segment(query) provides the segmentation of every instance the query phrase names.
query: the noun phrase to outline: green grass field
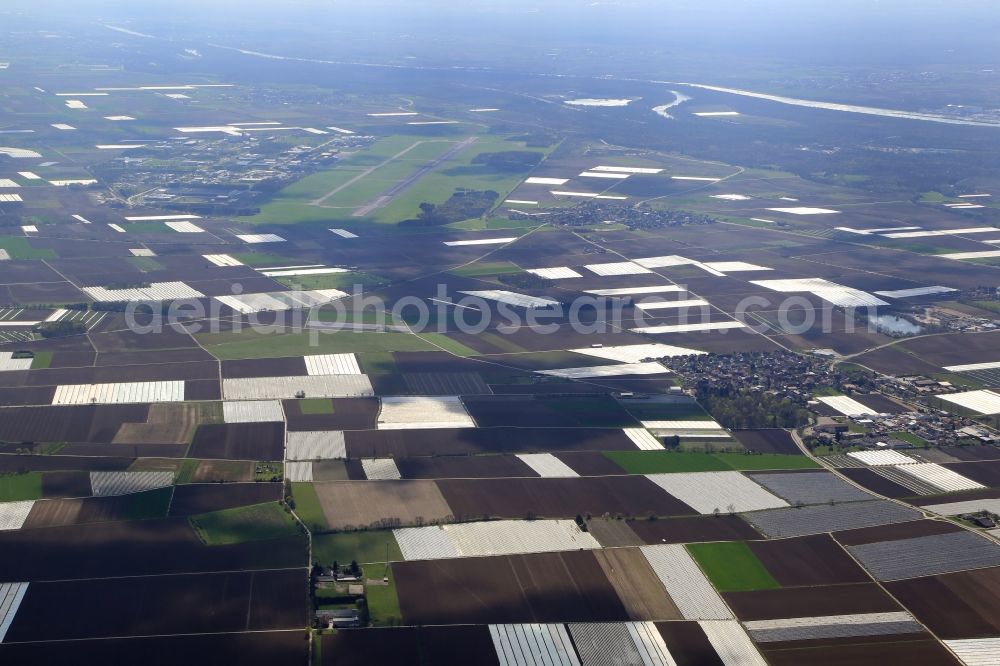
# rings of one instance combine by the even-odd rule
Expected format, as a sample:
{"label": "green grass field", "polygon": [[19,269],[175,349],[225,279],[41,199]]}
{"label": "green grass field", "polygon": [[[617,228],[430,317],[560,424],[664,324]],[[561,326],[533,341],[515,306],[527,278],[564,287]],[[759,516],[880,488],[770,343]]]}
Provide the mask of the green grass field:
{"label": "green grass field", "polygon": [[370,622],[376,626],[394,626],[402,623],[402,616],[395,584],[395,575],[390,566],[387,571],[385,565],[369,565],[365,571],[366,578],[373,579],[381,578],[381,575],[388,575],[389,581],[388,585],[366,585],[366,596]]}
{"label": "green grass field", "polygon": [[148,272],[166,270],[165,266],[153,257],[134,256],[126,258],[130,263],[142,272]]}
{"label": "green grass field", "polygon": [[324,398],[307,398],[296,401],[302,414],[332,414],[335,412],[332,400]]}
{"label": "green grass field", "polygon": [[42,496],[42,472],[30,472],[25,474],[6,474],[0,475],[0,502],[40,499]]}
{"label": "green grass field", "polygon": [[31,365],[31,369],[48,369],[51,365],[53,352],[49,351],[35,351],[33,360]]}
{"label": "green grass field", "polygon": [[699,543],[687,545],[689,552],[715,587],[721,592],[731,592],[774,589],[781,587],[744,542],[717,542],[713,543]]}
{"label": "green grass field", "polygon": [[451,353],[457,356],[465,357],[478,356],[479,352],[445,335],[447,334],[430,332],[431,333],[421,333],[420,337],[428,343]]}
{"label": "green grass field", "polygon": [[195,336],[198,341],[207,351],[220,360],[230,360],[295,356],[330,353],[358,353],[388,351],[431,351],[436,348],[414,335],[405,333],[392,333],[341,331],[318,331],[314,334],[309,332],[269,335],[247,329],[238,333],[229,332],[200,334]]}
{"label": "green grass field", "polygon": [[328,525],[312,483],[306,482],[296,482],[292,484],[292,493],[295,503],[295,512],[311,532],[320,532],[328,529]]}
{"label": "green grass field", "polygon": [[292,516],[277,502],[270,502],[250,506],[224,510],[193,516],[188,520],[203,542],[210,546],[223,545],[293,536],[298,534],[298,527]]}
{"label": "green grass field", "polygon": [[658,451],[608,451],[603,454],[618,465],[628,474],[643,474],[718,471],[744,471],[782,469],[808,469],[820,467],[817,463],[804,456],[798,455],[768,454],[715,453]]}
{"label": "green grass field", "polygon": [[[341,533],[313,535],[313,559],[325,565],[331,565],[335,561],[345,564],[354,560],[361,564],[385,562],[387,542],[389,547],[389,561],[401,561],[403,557],[391,530],[374,530],[370,531],[346,532]],[[297,486],[305,484],[293,484]]]}
{"label": "green grass field", "polygon": [[462,277],[484,277],[505,274],[521,273],[523,270],[511,262],[507,261],[494,261],[492,262],[479,262],[449,271],[450,274]]}
{"label": "green grass field", "polygon": [[283,277],[274,278],[276,281],[292,289],[303,290],[339,289],[352,294],[356,286],[364,290],[375,288],[388,284],[388,280],[372,274],[363,272],[348,272],[320,275],[310,275]]}
{"label": "green grass field", "polygon": [[918,448],[925,448],[928,446],[928,442],[922,438],[912,433],[900,431],[898,432],[890,432],[889,436],[901,441],[906,442]]}
{"label": "green grass field", "polygon": [[245,252],[243,253],[233,253],[231,256],[249,266],[262,267],[288,265],[295,265],[299,263],[299,259],[270,253],[260,252]]}
{"label": "green grass field", "polygon": [[11,236],[0,236],[0,249],[5,249],[12,259],[54,259],[58,257],[54,251],[46,249],[36,249],[31,246],[27,238]]}

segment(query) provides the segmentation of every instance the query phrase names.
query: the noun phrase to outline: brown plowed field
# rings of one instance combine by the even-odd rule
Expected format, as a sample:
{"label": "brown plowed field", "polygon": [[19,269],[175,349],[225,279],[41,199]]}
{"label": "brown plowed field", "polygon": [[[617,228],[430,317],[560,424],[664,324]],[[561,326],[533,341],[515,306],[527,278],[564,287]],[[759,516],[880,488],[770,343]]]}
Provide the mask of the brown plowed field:
{"label": "brown plowed field", "polygon": [[348,455],[355,458],[388,456],[401,458],[436,455],[457,455],[491,453],[517,453],[573,451],[635,450],[635,444],[619,429],[547,428],[474,428],[347,432],[345,436]]}
{"label": "brown plowed field", "polygon": [[697,516],[650,521],[646,520],[627,521],[629,526],[646,544],[673,543],[686,543],[762,539],[761,535],[742,519],[734,516]]}
{"label": "brown plowed field", "polygon": [[187,516],[219,510],[280,500],[282,496],[282,487],[280,483],[225,483],[221,484],[209,484],[183,485],[175,487],[169,515],[176,516]]}
{"label": "brown plowed field", "polygon": [[944,534],[962,531],[960,527],[946,521],[922,520],[913,521],[844,531],[833,533],[836,540],[845,546],[853,546],[885,541],[906,539],[939,534]]}
{"label": "brown plowed field", "polygon": [[887,347],[855,357],[852,361],[882,373],[896,375],[927,375],[942,371],[941,367],[894,347]]}
{"label": "brown plowed field", "polygon": [[757,430],[744,430],[734,431],[733,435],[743,446],[747,450],[763,453],[792,454],[802,454],[793,440],[789,432],[781,429],[759,429]]}
{"label": "brown plowed field", "polygon": [[778,582],[784,586],[815,585],[861,582],[869,582],[870,578],[860,566],[828,535],[824,534],[772,541],[749,541],[748,546]]}
{"label": "brown plowed field", "polygon": [[44,498],[56,498],[67,497],[74,498],[89,497],[92,493],[89,472],[47,472],[42,477],[42,492]]}
{"label": "brown plowed field", "polygon": [[682,620],[682,615],[668,595],[646,559],[638,548],[612,548],[594,551],[595,558],[614,589],[631,620],[654,621]]}
{"label": "brown plowed field", "polygon": [[566,464],[581,476],[592,476],[621,475],[625,472],[616,464],[601,453],[584,451],[582,452],[563,452],[556,454],[556,457]]}
{"label": "brown plowed field", "polygon": [[273,377],[286,376],[302,376],[307,374],[305,362],[302,357],[289,357],[285,358],[270,358],[222,361],[222,376],[227,379],[234,378]]}
{"label": "brown plowed field", "polygon": [[629,616],[591,551],[570,551],[566,552],[480,558],[465,558],[403,562],[392,565],[404,622],[418,624],[595,621],[625,621]]}
{"label": "brown plowed field", "polygon": [[628,522],[621,520],[598,518],[594,518],[587,522],[587,529],[604,548],[627,546],[641,546],[645,543],[629,526]]}
{"label": "brown plowed field", "polygon": [[1000,459],[1000,447],[994,446],[960,446],[956,447],[942,447],[941,450],[951,456],[963,461],[990,460],[996,460]]}
{"label": "brown plowed field", "polygon": [[913,496],[913,491],[882,476],[868,468],[842,468],[838,471],[851,480],[872,492],[891,498],[900,499]]}
{"label": "brown plowed field", "polygon": [[725,666],[699,625],[695,622],[657,622],[656,626],[678,666]]}
{"label": "brown plowed field", "polygon": [[220,385],[218,379],[208,379],[206,380],[189,380],[185,382],[185,396],[187,400],[205,401],[206,400],[221,400],[222,397]]}
{"label": "brown plowed field", "polygon": [[169,363],[164,361],[152,361],[147,365],[108,365],[102,366],[36,370],[30,371],[25,385],[38,386],[48,386],[65,384],[104,383],[152,381],[218,379],[218,367],[216,362],[209,361],[197,362]]}
{"label": "brown plowed field", "polygon": [[403,478],[408,479],[487,478],[522,477],[538,477],[537,473],[526,464],[514,456],[498,455],[486,456],[444,456],[396,459],[396,464]]}
{"label": "brown plowed field", "polygon": [[305,664],[308,660],[308,643],[304,632],[296,631],[269,632],[72,641],[14,644],[8,643],[0,644],[0,661],[21,666],[50,666],[54,664],[142,664],[146,666],[176,666],[180,664],[239,664],[243,666],[274,666],[278,664]]}
{"label": "brown plowed field", "polygon": [[126,522],[116,522],[0,532],[0,570],[12,580],[37,581],[66,579],[68,571],[78,578],[261,569],[307,566],[307,541],[301,536],[239,544],[209,547],[202,544],[184,517]]}
{"label": "brown plowed field", "polygon": [[572,397],[493,396],[489,397],[471,397],[464,400],[465,406],[481,428],[510,426],[511,414],[516,414],[518,425],[522,427],[617,427],[638,426],[637,422],[614,400],[608,396],[592,397]]}
{"label": "brown plowed field", "polygon": [[918,664],[922,666],[961,666],[960,662],[952,656],[943,645],[932,639],[922,638],[919,633],[887,637],[869,637],[849,640],[801,641],[790,644],[794,647],[765,649],[763,653],[772,666],[858,666],[885,666],[889,664]]}
{"label": "brown plowed field", "polygon": [[251,461],[231,460],[202,460],[198,465],[192,477],[192,483],[223,483],[246,482],[254,481],[255,475],[255,463]]}
{"label": "brown plowed field", "polygon": [[795,617],[805,617],[899,611],[899,605],[875,583],[858,583],[851,584],[723,593],[723,597],[741,621],[777,619]]}
{"label": "brown plowed field", "polygon": [[988,461],[966,462],[944,465],[949,469],[984,485],[992,487],[1000,487],[1000,460],[992,460]]}
{"label": "brown plowed field", "polygon": [[259,460],[263,461],[282,460],[284,452],[284,423],[248,423],[212,424],[200,426],[195,434],[188,456],[193,458],[248,460]]}
{"label": "brown plowed field", "polygon": [[114,437],[113,443],[139,444],[150,443],[169,443],[186,444],[190,443],[199,422],[200,406],[192,403],[158,403],[150,405],[147,423],[123,423]]}
{"label": "brown plowed field", "polygon": [[[268,571],[102,579],[31,584],[6,637],[6,641],[24,641],[160,635],[166,634],[269,630],[301,627],[306,624],[307,571],[303,568],[289,571]],[[52,608],[73,607],[75,621],[54,624],[49,621]]]}
{"label": "brown plowed field", "polygon": [[980,362],[1000,355],[1000,333],[995,332],[961,333],[919,338],[901,343],[908,351],[932,364],[946,366]]}
{"label": "brown plowed field", "polygon": [[980,490],[974,490],[948,493],[946,497],[938,496],[915,498],[908,503],[918,506],[925,506],[937,504],[984,499],[995,499],[1000,498],[1000,489],[982,489]]}
{"label": "brown plowed field", "polygon": [[386,520],[390,524],[412,525],[424,522],[451,520],[453,512],[434,481],[334,481],[314,484],[314,488],[330,528],[335,530],[353,527],[367,527]]}
{"label": "brown plowed field", "polygon": [[977,638],[1000,635],[1000,606],[996,603],[1000,595],[1000,568],[983,569],[887,583],[887,588],[922,622],[934,633],[945,639]]}
{"label": "brown plowed field", "polygon": [[643,516],[650,514],[661,516],[691,515],[695,512],[684,503],[665,492],[644,476],[459,480],[439,480],[438,486],[456,517],[482,517],[525,518],[530,514],[538,517],[555,518],[590,514],[596,516],[604,515]]}
{"label": "brown plowed field", "polygon": [[374,664],[415,664],[420,663],[437,666],[500,666],[488,629],[485,625],[446,626],[383,628],[340,630],[335,635],[328,634],[321,636],[322,646],[322,666],[370,666]]}
{"label": "brown plowed field", "polygon": [[[95,366],[144,365],[160,363],[184,363],[198,361],[207,361],[218,364],[214,357],[200,347],[185,349],[160,350],[153,352],[130,352],[97,354]],[[78,363],[75,365],[92,365],[92,363]]]}
{"label": "brown plowed field", "polygon": [[148,416],[148,405],[144,404],[126,405],[101,405],[30,407],[13,407],[0,410],[0,440],[11,442],[111,442],[123,422],[145,423]]}
{"label": "brown plowed field", "polygon": [[54,527],[87,523],[123,520],[127,518],[131,499],[128,495],[111,497],[70,499],[59,499],[35,503],[24,526],[26,528]]}
{"label": "brown plowed field", "polygon": [[302,414],[298,400],[285,400],[283,403],[289,430],[294,431],[355,430],[374,429],[380,406],[379,400],[375,398],[346,398],[332,400],[333,414]]}
{"label": "brown plowed field", "polygon": [[0,472],[23,471],[69,470],[118,471],[125,470],[132,464],[134,459],[130,457],[108,457],[100,458],[68,456],[62,455],[0,455]]}

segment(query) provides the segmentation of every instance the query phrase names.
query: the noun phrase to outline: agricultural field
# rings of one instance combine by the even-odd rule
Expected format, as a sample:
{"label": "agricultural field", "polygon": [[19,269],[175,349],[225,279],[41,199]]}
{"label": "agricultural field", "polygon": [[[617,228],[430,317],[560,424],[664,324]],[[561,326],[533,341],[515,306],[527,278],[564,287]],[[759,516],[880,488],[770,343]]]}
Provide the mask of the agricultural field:
{"label": "agricultural field", "polygon": [[[592,3],[567,17],[564,6],[514,1],[488,13],[478,3],[394,3],[389,13],[361,3],[266,13],[248,3],[235,22],[206,3],[181,3],[169,12],[104,3],[47,11],[41,2],[0,6],[0,664],[198,664],[673,665],[948,664],[991,657],[1000,639],[1000,551],[995,524],[1000,503],[1000,262],[999,104],[994,11],[983,2],[956,18],[941,8],[922,8],[901,31],[893,2],[815,16],[747,7],[674,9],[665,3]],[[717,40],[720,15],[742,28]],[[72,608],[73,621],[53,621],[53,608]]]}

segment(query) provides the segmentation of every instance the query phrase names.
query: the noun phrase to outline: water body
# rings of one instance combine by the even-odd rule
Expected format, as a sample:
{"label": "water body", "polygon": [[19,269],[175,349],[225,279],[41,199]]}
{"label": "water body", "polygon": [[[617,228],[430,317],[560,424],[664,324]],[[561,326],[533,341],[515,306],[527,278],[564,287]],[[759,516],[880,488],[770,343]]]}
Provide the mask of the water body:
{"label": "water body", "polygon": [[924,329],[920,326],[898,316],[886,314],[882,314],[871,319],[878,329],[883,332],[896,335],[915,335],[921,333]]}
{"label": "water body", "polygon": [[678,106],[683,103],[692,99],[692,98],[677,91],[672,90],[670,91],[676,98],[671,102],[667,104],[659,106],[653,108],[652,111],[664,118],[669,119],[674,119],[671,114],[667,113],[668,109]]}
{"label": "water body", "polygon": [[[723,87],[693,83],[675,82],[674,85],[683,85],[718,92],[744,96],[795,106],[888,117],[917,120],[947,124],[1000,128],[1000,122],[972,120],[938,114],[914,112],[899,110],[807,100]],[[672,83],[665,81],[661,83]]]}

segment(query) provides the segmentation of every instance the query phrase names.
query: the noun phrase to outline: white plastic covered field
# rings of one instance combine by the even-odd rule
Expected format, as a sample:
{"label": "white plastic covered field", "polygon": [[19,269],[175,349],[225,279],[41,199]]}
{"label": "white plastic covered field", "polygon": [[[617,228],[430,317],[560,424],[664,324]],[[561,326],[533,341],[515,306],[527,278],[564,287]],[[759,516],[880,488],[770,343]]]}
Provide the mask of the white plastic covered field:
{"label": "white plastic covered field", "polygon": [[225,423],[274,422],[284,422],[284,415],[281,404],[278,400],[260,400],[256,401],[223,401],[223,414]]}
{"label": "white plastic covered field", "polygon": [[846,455],[870,466],[903,465],[916,463],[916,460],[897,451],[893,450],[874,450],[870,451],[858,451],[848,452]]}
{"label": "white plastic covered field", "polygon": [[185,395],[185,382],[180,380],[173,381],[157,381],[95,384],[61,385],[57,386],[51,404],[56,405],[118,404],[165,402],[183,402]]}
{"label": "white plastic covered field", "polygon": [[564,624],[490,624],[488,628],[500,666],[581,666],[566,628]]}
{"label": "white plastic covered field", "polygon": [[988,390],[975,390],[961,393],[951,394],[943,394],[936,396],[941,399],[982,414],[993,414],[1000,413],[1000,393]]}
{"label": "white plastic covered field", "polygon": [[638,327],[630,329],[633,332],[648,334],[661,334],[674,333],[697,332],[718,330],[739,329],[747,327],[742,321],[717,321],[715,322],[706,322],[686,324],[678,324]]}
{"label": "white plastic covered field", "polygon": [[475,423],[458,396],[398,396],[396,397],[382,397],[377,426],[379,430],[434,428],[452,428],[475,427]]}
{"label": "white plastic covered field", "polygon": [[585,293],[599,296],[616,297],[620,297],[647,294],[668,293],[673,293],[686,291],[686,288],[676,285],[662,285],[658,286],[641,286],[590,290],[586,290]]}
{"label": "white plastic covered field", "polygon": [[544,308],[558,305],[557,301],[551,299],[521,294],[505,290],[474,290],[472,291],[459,291],[459,293],[478,297],[486,300],[490,300],[503,303],[514,306],[529,308]]}
{"label": "white plastic covered field", "polygon": [[552,370],[538,371],[538,374],[570,379],[580,379],[598,377],[607,377],[662,374],[670,372],[657,362],[641,363],[631,363],[597,366],[556,369]]}
{"label": "white plastic covered field", "polygon": [[491,245],[498,245],[505,244],[516,241],[519,237],[504,237],[502,238],[476,239],[472,239],[449,241],[444,241],[443,244],[452,247],[468,246]]}
{"label": "white plastic covered field", "polygon": [[34,500],[5,502],[0,503],[0,531],[16,530],[21,528],[28,517],[35,502]]}
{"label": "white plastic covered field", "polygon": [[568,267],[552,267],[546,268],[526,269],[526,272],[531,273],[545,279],[553,280],[579,278],[583,277],[580,273]]}
{"label": "white plastic covered field", "polygon": [[649,273],[649,270],[635,262],[626,261],[624,262],[618,262],[586,265],[583,267],[599,276],[613,276],[639,274]]}
{"label": "white plastic covered field", "polygon": [[983,485],[939,464],[933,463],[916,463],[900,465],[895,468],[900,471],[932,485],[944,492],[955,492],[959,491],[985,489]]}
{"label": "white plastic covered field", "polygon": [[874,415],[878,412],[847,396],[820,396],[815,399],[846,416],[857,416]]}
{"label": "white plastic covered field", "polygon": [[309,482],[313,481],[313,466],[312,462],[306,461],[291,461],[284,464],[284,478],[289,481],[294,482]]}
{"label": "white plastic covered field", "polygon": [[258,244],[282,242],[287,241],[283,237],[270,233],[264,234],[238,234],[235,236],[242,241],[249,244]]}
{"label": "white plastic covered field", "polygon": [[730,619],[734,616],[684,546],[680,544],[644,545],[640,550],[684,618],[688,620],[717,619]]}
{"label": "white plastic covered field", "polygon": [[341,459],[346,458],[346,447],[344,433],[340,431],[289,431],[286,436],[286,447],[285,456],[286,460],[295,461],[332,459]]}
{"label": "white plastic covered field", "polygon": [[744,512],[787,507],[789,504],[738,472],[732,471],[677,473],[654,474],[646,476],[667,492],[690,506],[701,514],[712,514],[717,510],[721,512]]}
{"label": "white plastic covered field", "polygon": [[29,587],[29,583],[25,582],[19,582],[9,583],[5,582],[0,584],[0,643],[3,642],[8,631],[13,622],[19,607]]}
{"label": "white plastic covered field", "polygon": [[515,456],[527,465],[541,477],[548,478],[568,478],[577,477],[580,475],[558,458],[550,453],[538,453],[536,454],[518,454]]}
{"label": "white plastic covered field", "polygon": [[173,471],[91,471],[90,478],[92,492],[95,497],[115,496],[135,493],[172,486],[174,479]]}
{"label": "white plastic covered field", "polygon": [[623,432],[636,446],[639,450],[661,450],[664,448],[661,442],[652,434],[644,428],[622,428]]}
{"label": "white plastic covered field", "polygon": [[421,527],[402,528],[392,530],[405,560],[430,559],[443,559],[459,557],[478,557],[587,549],[599,549],[601,544],[588,532],[582,532],[574,520],[536,520],[530,521],[499,520]]}
{"label": "white plastic covered field", "polygon": [[370,480],[397,480],[401,479],[401,474],[395,462],[392,458],[385,458],[381,459],[362,459],[361,462],[365,477]]}
{"label": "white plastic covered field", "polygon": [[222,390],[224,398],[228,400],[255,400],[290,399],[298,397],[319,398],[369,397],[374,395],[374,390],[367,375],[346,375],[266,377],[223,379]]}
{"label": "white plastic covered field", "polygon": [[626,363],[637,363],[649,359],[705,354],[706,352],[671,345],[651,343],[645,344],[585,348],[571,349],[570,352]]}
{"label": "white plastic covered field", "polygon": [[80,289],[94,300],[100,302],[153,302],[169,300],[205,298],[204,294],[182,282],[151,282],[149,287],[117,289],[110,289],[103,287],[83,287]]}
{"label": "white plastic covered field", "polygon": [[341,353],[337,354],[325,354],[304,356],[308,376],[309,375],[319,376],[324,375],[359,375],[363,374],[358,363],[356,355],[352,353]]}
{"label": "white plastic covered field", "polygon": [[246,294],[213,297],[219,302],[242,314],[249,314],[268,311],[283,311],[315,307],[348,296],[347,292],[335,289],[324,289],[322,290],[292,291]]}
{"label": "white plastic covered field", "polygon": [[0,372],[5,371],[29,370],[33,362],[33,358],[13,358],[13,352],[8,351],[0,352]]}

